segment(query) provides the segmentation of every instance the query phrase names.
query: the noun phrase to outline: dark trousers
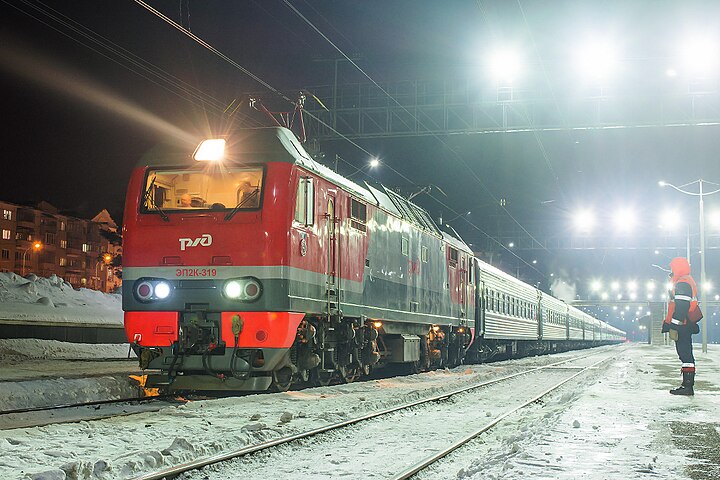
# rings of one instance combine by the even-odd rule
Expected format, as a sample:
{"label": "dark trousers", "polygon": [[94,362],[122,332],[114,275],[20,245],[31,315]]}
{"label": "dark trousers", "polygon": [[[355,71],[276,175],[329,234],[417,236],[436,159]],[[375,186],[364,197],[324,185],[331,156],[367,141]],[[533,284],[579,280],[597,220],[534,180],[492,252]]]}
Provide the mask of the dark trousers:
{"label": "dark trousers", "polygon": [[681,325],[677,330],[678,332],[678,338],[676,342],[676,350],[680,360],[683,363],[695,363],[692,346],[692,334],[688,326]]}

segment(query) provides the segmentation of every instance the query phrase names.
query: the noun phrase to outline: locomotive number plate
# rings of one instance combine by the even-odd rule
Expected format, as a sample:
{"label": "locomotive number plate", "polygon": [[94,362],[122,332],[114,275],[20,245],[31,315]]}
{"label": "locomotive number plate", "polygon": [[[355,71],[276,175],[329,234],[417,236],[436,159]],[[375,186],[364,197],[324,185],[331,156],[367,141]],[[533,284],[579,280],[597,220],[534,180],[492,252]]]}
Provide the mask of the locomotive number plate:
{"label": "locomotive number plate", "polygon": [[215,277],[217,276],[217,270],[213,268],[180,268],[176,270],[176,278],[183,278],[198,277],[202,278]]}

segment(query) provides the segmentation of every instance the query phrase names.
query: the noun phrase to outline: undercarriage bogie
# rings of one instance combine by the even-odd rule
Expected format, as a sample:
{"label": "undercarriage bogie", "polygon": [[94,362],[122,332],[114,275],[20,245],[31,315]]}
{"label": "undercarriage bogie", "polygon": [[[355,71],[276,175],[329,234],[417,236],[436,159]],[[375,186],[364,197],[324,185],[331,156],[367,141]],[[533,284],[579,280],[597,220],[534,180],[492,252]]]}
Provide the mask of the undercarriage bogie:
{"label": "undercarriage bogie", "polygon": [[290,348],[246,348],[238,344],[238,336],[243,332],[243,321],[241,316],[232,319],[233,341],[222,340],[220,320],[205,312],[185,312],[178,321],[178,339],[169,346],[151,347],[132,344],[139,358],[141,368],[159,370],[160,373],[148,375],[146,387],[163,387],[169,390],[216,390],[257,391],[261,390],[286,391],[294,385],[323,385],[352,382],[376,369],[394,365],[406,365],[414,372],[438,368],[453,367],[461,363],[471,338],[469,330],[455,326],[386,324],[377,320],[336,316],[314,317],[307,316],[299,322],[294,342]]}
{"label": "undercarriage bogie", "polygon": [[388,328],[380,321],[357,318],[305,318],[298,327],[298,338],[290,355],[297,367],[296,382],[324,385],[334,382],[350,382],[375,370],[391,365],[406,364],[414,371],[457,366],[461,363],[471,339],[470,331],[462,327],[442,326],[418,326],[410,330],[416,333],[386,333],[397,331],[399,328]]}

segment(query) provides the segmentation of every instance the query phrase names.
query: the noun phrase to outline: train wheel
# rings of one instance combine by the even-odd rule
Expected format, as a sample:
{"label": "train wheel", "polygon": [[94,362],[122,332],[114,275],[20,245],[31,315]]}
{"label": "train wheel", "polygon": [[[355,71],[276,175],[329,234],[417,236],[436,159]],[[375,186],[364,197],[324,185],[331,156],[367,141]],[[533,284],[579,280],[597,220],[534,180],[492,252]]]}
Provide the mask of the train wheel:
{"label": "train wheel", "polygon": [[278,370],[273,371],[272,376],[273,380],[270,386],[270,389],[275,392],[284,392],[290,389],[293,382],[293,378],[292,371],[289,367],[285,367]]}
{"label": "train wheel", "polygon": [[310,381],[312,385],[319,386],[326,386],[330,385],[333,380],[335,376],[335,372],[323,371],[317,368],[311,370]]}
{"label": "train wheel", "polygon": [[345,383],[351,383],[355,381],[360,375],[359,369],[352,367],[344,366],[340,366],[338,370],[340,377]]}

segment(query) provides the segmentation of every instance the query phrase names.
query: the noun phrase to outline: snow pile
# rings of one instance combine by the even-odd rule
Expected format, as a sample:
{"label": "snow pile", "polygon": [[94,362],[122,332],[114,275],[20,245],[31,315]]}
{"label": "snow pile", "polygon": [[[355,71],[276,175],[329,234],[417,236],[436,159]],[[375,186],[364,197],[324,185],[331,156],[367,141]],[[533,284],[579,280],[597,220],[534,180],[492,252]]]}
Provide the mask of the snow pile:
{"label": "snow pile", "polygon": [[82,344],[70,343],[52,340],[34,339],[0,339],[0,359],[3,363],[24,361],[26,359],[70,359],[74,360],[85,359],[95,359],[124,358],[128,356],[129,344]]}
{"label": "snow pile", "polygon": [[121,306],[121,296],[117,294],[110,294],[83,288],[76,290],[67,282],[55,275],[48,278],[44,278],[31,274],[24,278],[14,273],[0,272],[0,320],[16,320],[52,323],[75,323],[95,325],[123,325],[123,314]]}

